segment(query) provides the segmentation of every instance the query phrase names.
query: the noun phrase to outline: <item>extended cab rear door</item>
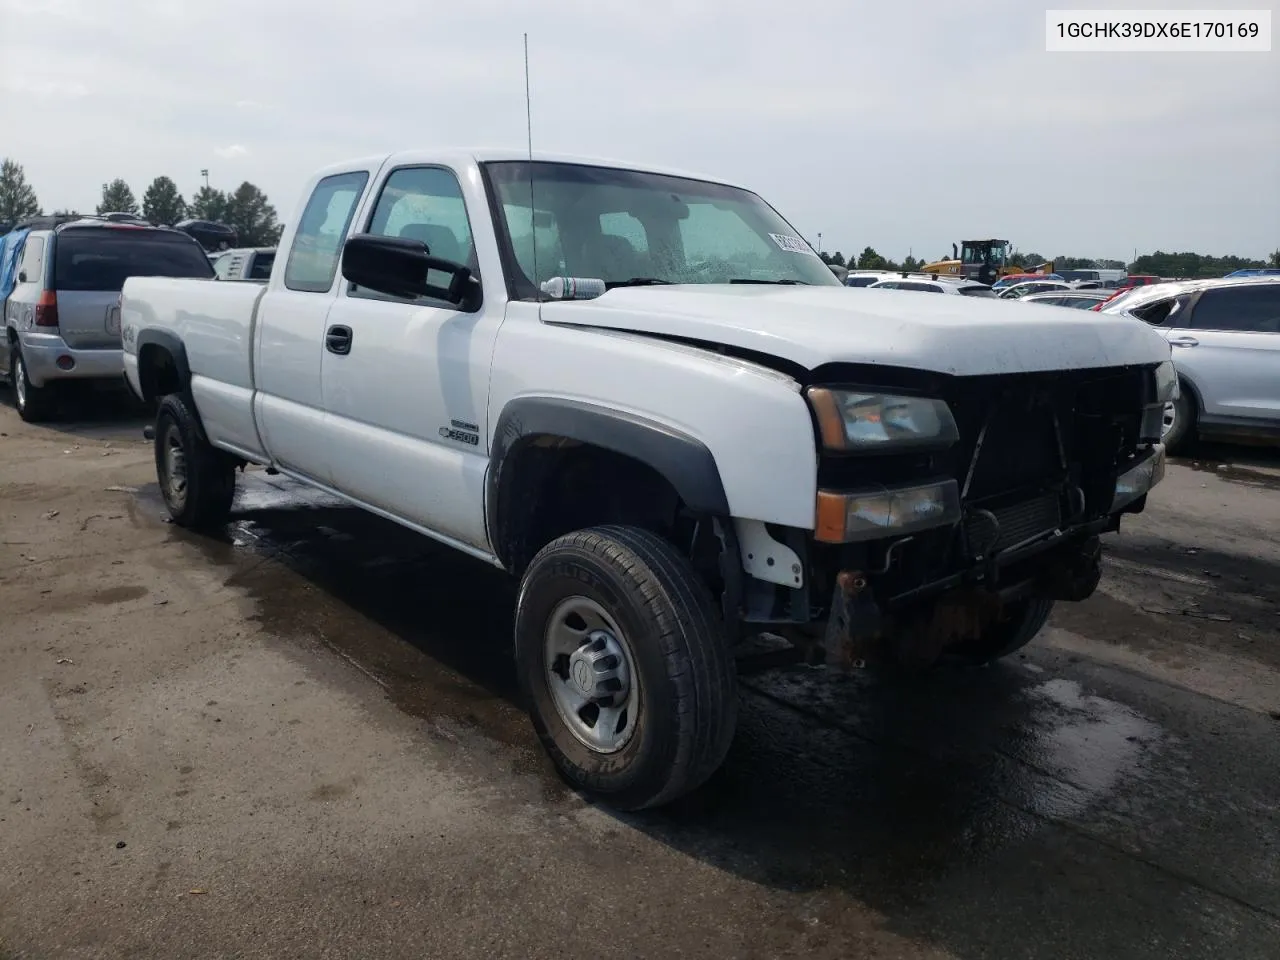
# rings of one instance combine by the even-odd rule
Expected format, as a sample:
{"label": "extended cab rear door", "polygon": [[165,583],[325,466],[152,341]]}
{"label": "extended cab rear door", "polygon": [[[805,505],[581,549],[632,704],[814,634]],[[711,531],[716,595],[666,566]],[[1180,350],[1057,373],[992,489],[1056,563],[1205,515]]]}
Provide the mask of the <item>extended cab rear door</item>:
{"label": "extended cab rear door", "polygon": [[179,232],[120,224],[64,227],[54,237],[51,286],[57,298],[59,331],[64,341],[73,349],[120,349],[119,314],[114,309],[126,278],[137,276],[208,278],[214,275],[204,250],[191,238]]}
{"label": "extended cab rear door", "polygon": [[321,363],[327,318],[341,280],[338,268],[343,244],[369,184],[382,164],[373,160],[363,169],[356,167],[321,172],[309,183],[302,205],[282,239],[280,257],[259,307],[255,331],[255,417],[266,451],[280,467],[324,485],[331,485],[330,461],[345,456],[343,450],[330,450],[321,387]]}

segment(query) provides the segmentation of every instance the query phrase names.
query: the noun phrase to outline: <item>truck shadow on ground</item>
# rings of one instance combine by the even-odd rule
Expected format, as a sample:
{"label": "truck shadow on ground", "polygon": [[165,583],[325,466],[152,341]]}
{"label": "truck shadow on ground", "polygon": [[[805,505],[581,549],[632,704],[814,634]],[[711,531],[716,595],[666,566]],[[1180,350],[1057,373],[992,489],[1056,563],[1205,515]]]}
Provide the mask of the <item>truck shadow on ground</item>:
{"label": "truck shadow on ground", "polygon": [[[1163,736],[1159,726],[1118,702],[1091,695],[1078,684],[1038,665],[1035,656],[980,670],[945,669],[906,684],[864,673],[847,677],[799,666],[749,671],[743,676],[739,733],[723,769],[702,789],[665,810],[614,816],[674,849],[772,888],[805,893],[841,890],[923,935],[938,892],[1011,852],[1072,842],[1062,825],[1118,791],[1139,786]],[[417,717],[471,729],[524,757],[514,767],[554,780],[520,706],[510,649],[515,584],[502,573],[371,515],[260,473],[243,481],[233,521],[220,538],[174,534],[200,548],[210,559],[232,569],[227,583],[247,590],[258,602],[258,616],[271,634],[324,643],[380,683],[397,706]],[[1109,867],[1111,879],[1093,877],[1069,909],[1111,912],[1126,871]],[[1014,911],[1031,927],[1059,908],[1049,895],[1020,900]],[[931,932],[954,948],[969,945],[969,921],[955,919],[956,930]],[[1087,856],[1109,862],[1114,855],[1104,848]]]}

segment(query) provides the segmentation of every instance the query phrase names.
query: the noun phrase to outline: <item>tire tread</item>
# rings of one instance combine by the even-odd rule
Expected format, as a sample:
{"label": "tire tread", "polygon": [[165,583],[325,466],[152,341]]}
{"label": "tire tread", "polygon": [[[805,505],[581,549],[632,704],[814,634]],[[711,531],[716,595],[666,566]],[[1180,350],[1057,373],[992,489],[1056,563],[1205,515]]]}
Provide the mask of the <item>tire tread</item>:
{"label": "tire tread", "polygon": [[[614,798],[616,804],[633,810],[663,805],[701,785],[722,763],[732,741],[737,715],[736,669],[731,650],[725,640],[712,597],[686,559],[669,543],[655,533],[637,527],[605,525],[568,533],[543,547],[526,570],[526,584],[546,563],[574,555],[605,563],[621,575],[632,599],[654,621],[656,639],[675,694],[676,733],[674,754],[661,783],[650,783],[632,795]],[[575,776],[589,788],[603,791],[605,784],[584,771]],[[561,766],[569,762],[548,735],[542,741]]]}

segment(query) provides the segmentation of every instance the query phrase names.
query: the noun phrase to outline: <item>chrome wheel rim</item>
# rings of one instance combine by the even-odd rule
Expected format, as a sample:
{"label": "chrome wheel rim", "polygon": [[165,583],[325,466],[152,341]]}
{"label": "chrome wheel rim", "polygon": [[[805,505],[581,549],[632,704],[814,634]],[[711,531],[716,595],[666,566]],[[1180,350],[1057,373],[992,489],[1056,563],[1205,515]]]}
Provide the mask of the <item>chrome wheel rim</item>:
{"label": "chrome wheel rim", "polygon": [[1162,422],[1161,439],[1165,439],[1173,430],[1177,423],[1177,405],[1173,402],[1169,402],[1164,405]]}
{"label": "chrome wheel rim", "polygon": [[19,409],[25,409],[27,402],[27,390],[26,377],[24,363],[20,355],[15,358],[13,378],[16,402]]}
{"label": "chrome wheel rim", "polygon": [[187,494],[187,472],[185,451],[182,445],[182,437],[176,424],[171,424],[165,432],[163,443],[164,482],[167,499],[174,509],[181,510],[184,505]]}
{"label": "chrome wheel rim", "polygon": [[639,720],[640,693],[630,645],[615,621],[599,603],[586,597],[574,596],[561,601],[550,614],[544,634],[544,680],[561,720],[577,740],[594,753],[611,754],[623,749],[633,736]]}

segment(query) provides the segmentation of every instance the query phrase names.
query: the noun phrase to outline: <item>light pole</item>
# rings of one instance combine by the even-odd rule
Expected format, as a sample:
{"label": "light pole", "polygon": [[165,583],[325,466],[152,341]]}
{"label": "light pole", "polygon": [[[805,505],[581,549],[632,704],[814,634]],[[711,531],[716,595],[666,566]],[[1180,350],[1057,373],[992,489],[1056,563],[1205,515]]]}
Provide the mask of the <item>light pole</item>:
{"label": "light pole", "polygon": [[822,252],[822,236],[821,232],[817,232],[818,248],[818,252],[820,256]]}
{"label": "light pole", "polygon": [[200,172],[205,182],[205,188],[208,189],[209,187],[209,173],[208,169],[202,169]]}

